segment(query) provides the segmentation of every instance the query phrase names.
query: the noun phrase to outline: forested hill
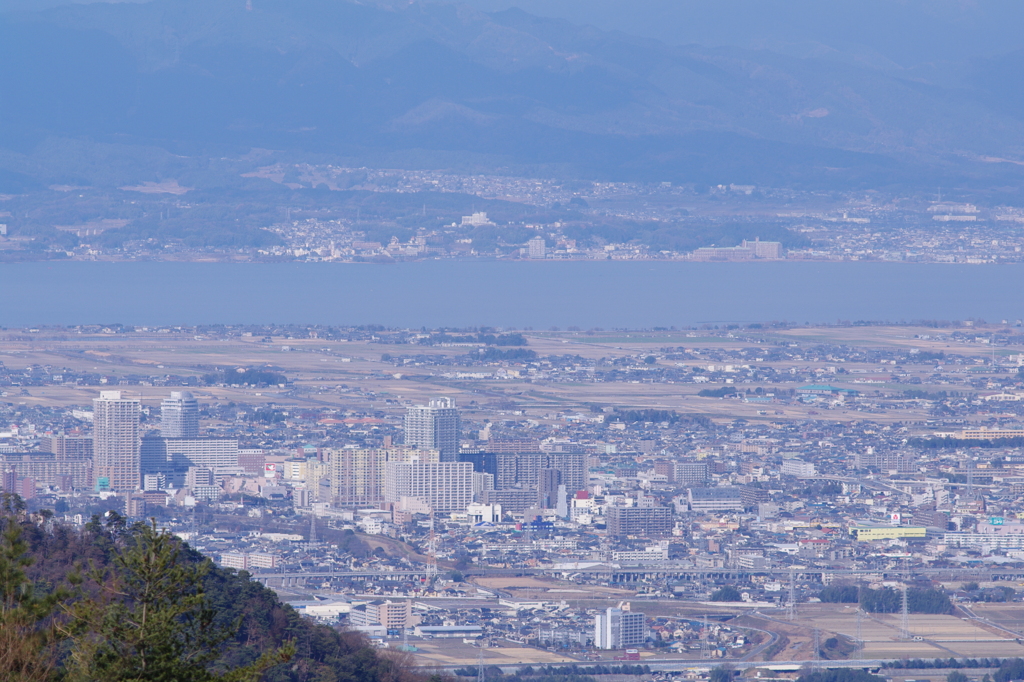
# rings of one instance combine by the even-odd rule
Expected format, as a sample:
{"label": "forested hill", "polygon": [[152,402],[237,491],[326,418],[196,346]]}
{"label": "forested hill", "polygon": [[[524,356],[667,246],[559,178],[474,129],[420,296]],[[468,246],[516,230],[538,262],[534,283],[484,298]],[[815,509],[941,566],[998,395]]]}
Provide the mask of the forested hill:
{"label": "forested hill", "polygon": [[0,601],[0,680],[138,680],[261,680],[267,682],[420,682],[421,676],[371,646],[361,635],[308,621],[245,573],[220,568],[176,539],[143,524],[128,525],[119,517],[93,520],[80,530],[55,522],[47,515],[26,515],[8,498],[0,522]]}

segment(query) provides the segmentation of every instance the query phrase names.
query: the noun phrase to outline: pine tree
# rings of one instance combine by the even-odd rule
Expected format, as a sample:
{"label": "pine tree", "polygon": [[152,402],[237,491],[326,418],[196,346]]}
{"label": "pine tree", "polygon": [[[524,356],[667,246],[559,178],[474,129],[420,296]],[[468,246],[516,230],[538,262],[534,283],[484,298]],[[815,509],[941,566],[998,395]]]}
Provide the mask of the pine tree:
{"label": "pine tree", "polygon": [[4,494],[0,503],[3,513],[0,537],[0,678],[12,682],[44,682],[52,678],[57,667],[60,636],[56,621],[61,602],[70,596],[63,588],[44,595],[37,594],[25,571],[34,561],[28,554],[29,547],[23,538],[24,505],[17,496]]}
{"label": "pine tree", "polygon": [[255,682],[264,670],[291,657],[295,651],[292,644],[267,652],[250,665],[230,670],[217,670],[216,661],[225,644],[238,631],[239,623],[225,625],[217,622],[216,613],[209,604],[202,584],[212,567],[208,558],[198,562],[189,559],[177,537],[156,530],[155,522],[150,526],[139,524],[125,539],[126,544],[116,556],[110,568],[91,571],[90,577],[99,588],[98,595],[80,601],[69,609],[71,624],[68,631],[75,643],[67,665],[67,682],[215,682]]}

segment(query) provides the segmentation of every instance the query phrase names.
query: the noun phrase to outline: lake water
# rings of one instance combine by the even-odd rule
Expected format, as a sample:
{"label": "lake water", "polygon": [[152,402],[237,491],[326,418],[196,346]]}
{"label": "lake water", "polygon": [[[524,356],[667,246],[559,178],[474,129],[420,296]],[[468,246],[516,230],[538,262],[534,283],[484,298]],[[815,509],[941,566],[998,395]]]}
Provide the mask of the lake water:
{"label": "lake water", "polygon": [[796,322],[951,320],[980,318],[991,321],[1024,319],[1024,265],[967,265],[860,263],[516,262],[430,261],[387,265],[367,264],[90,263],[86,262],[0,264],[0,325],[12,327],[40,325],[103,323],[154,325],[222,323],[314,323],[349,325],[373,323],[406,327],[461,326],[627,328],[683,326],[707,323],[787,321]]}

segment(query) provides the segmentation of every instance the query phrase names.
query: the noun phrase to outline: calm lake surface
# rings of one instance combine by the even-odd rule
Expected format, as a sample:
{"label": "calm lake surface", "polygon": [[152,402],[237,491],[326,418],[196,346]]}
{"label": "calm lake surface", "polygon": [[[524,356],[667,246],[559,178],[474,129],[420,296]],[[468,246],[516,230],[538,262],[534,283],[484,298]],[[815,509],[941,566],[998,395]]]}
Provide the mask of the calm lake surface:
{"label": "calm lake surface", "polygon": [[784,320],[795,322],[954,320],[980,318],[991,321],[1024,319],[1024,265],[963,265],[878,263],[497,262],[477,261],[431,261],[388,265],[356,264],[101,263],[85,262],[0,264],[0,325],[12,327],[40,325],[102,323],[153,325],[225,323],[316,323],[346,325],[374,323],[406,327],[464,326],[622,328]]}

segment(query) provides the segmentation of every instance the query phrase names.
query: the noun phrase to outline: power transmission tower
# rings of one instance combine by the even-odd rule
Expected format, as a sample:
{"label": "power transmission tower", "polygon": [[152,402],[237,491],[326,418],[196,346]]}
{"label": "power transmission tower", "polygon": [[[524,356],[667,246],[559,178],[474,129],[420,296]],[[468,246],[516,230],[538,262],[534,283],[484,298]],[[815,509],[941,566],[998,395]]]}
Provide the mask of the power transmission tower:
{"label": "power transmission tower", "polygon": [[973,500],[974,470],[974,462],[972,457],[968,456],[967,459],[967,493],[968,499]]}
{"label": "power transmission tower", "polygon": [[901,640],[910,640],[911,638],[909,623],[908,596],[908,589],[906,577],[904,578],[902,589],[902,607],[900,633],[899,635]]}
{"label": "power transmission tower", "polygon": [[817,670],[819,666],[820,648],[820,631],[818,628],[814,628],[813,633],[813,663],[812,665],[813,669]]}
{"label": "power transmission tower", "polygon": [[483,650],[482,646],[478,651],[477,672],[477,682],[485,682],[485,670],[483,656]]}
{"label": "power transmission tower", "polygon": [[311,520],[309,536],[308,545],[313,546],[318,543],[317,534],[316,518],[315,514],[311,514]]}
{"label": "power transmission tower", "polygon": [[787,606],[787,616],[789,620],[795,620],[796,616],[795,584],[795,575],[792,569],[790,571],[788,603]]}
{"label": "power transmission tower", "polygon": [[861,658],[863,653],[862,625],[863,615],[863,611],[861,607],[861,585],[858,583],[857,594],[857,612],[856,635],[857,659]]}
{"label": "power transmission tower", "polygon": [[710,635],[709,626],[707,618],[707,615],[704,615],[702,623],[701,650],[701,659],[711,659],[710,642]]}
{"label": "power transmission tower", "polygon": [[435,532],[435,519],[433,510],[431,510],[430,517],[430,522],[428,544],[428,551],[426,571],[428,581],[433,582],[437,575],[438,570],[437,565],[436,537]]}

